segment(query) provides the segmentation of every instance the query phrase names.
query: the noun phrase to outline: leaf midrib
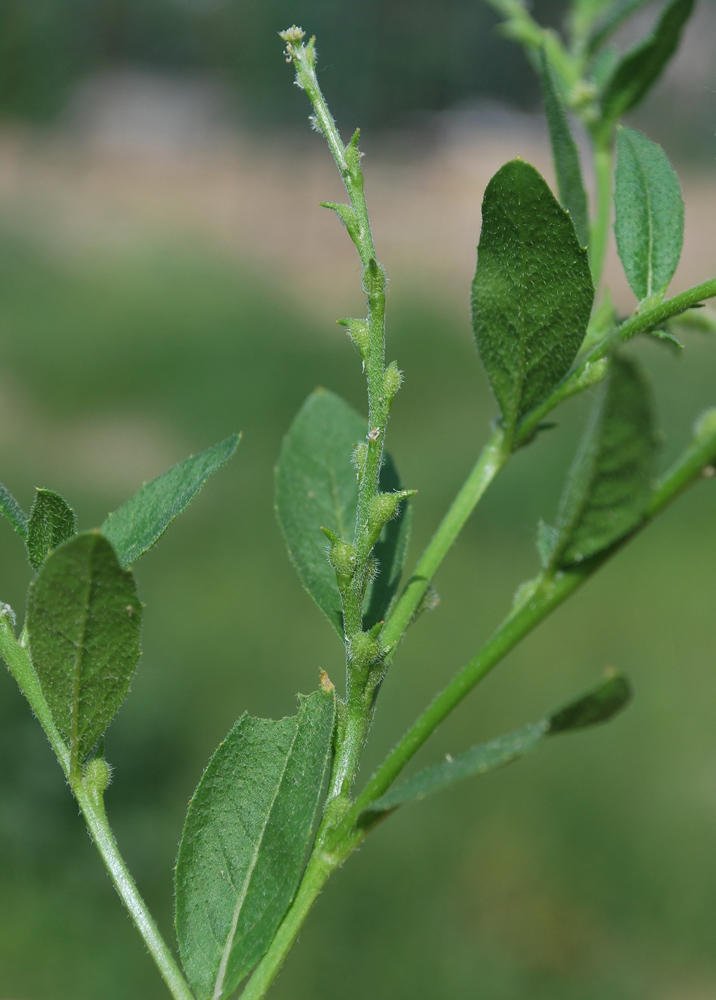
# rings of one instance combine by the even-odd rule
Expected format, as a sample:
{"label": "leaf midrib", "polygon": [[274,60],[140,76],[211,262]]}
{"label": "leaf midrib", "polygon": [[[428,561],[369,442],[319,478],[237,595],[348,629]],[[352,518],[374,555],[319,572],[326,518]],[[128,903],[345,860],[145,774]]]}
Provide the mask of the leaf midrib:
{"label": "leaf midrib", "polygon": [[89,574],[89,581],[86,591],[87,596],[83,604],[83,611],[80,625],[79,642],[76,650],[74,674],[71,737],[70,743],[71,767],[74,772],[77,768],[79,763],[79,719],[81,682],[83,662],[83,656],[85,645],[84,641],[86,633],[93,585],[92,558],[94,547],[94,543],[88,552]]}
{"label": "leaf midrib", "polygon": [[220,1000],[229,963],[242,908],[246,899],[268,825],[281,789],[286,772],[300,729],[299,722],[301,711],[296,718],[293,740],[292,739],[269,808],[266,813],[266,818],[261,830],[260,836],[257,840],[252,859],[245,876],[243,891],[239,896],[235,905],[231,923],[222,954],[211,1000]]}

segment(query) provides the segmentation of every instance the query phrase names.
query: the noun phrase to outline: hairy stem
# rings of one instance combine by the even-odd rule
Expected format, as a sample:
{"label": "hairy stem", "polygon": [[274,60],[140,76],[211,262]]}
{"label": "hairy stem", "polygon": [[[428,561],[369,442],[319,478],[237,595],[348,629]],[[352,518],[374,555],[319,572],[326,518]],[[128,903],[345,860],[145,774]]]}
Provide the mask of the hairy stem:
{"label": "hairy stem", "polygon": [[114,885],[128,911],[160,973],[175,1000],[195,1000],[168,947],[159,932],[121,856],[105,815],[101,798],[86,788],[81,775],[72,768],[72,754],[55,724],[27,649],[16,640],[7,613],[0,615],[0,653],[43,728],[63,770],[84,817],[91,836]]}
{"label": "hairy stem", "polygon": [[362,638],[364,597],[372,570],[372,550],[377,540],[374,503],[380,491],[379,481],[386,431],[392,400],[400,380],[387,383],[385,360],[385,274],[377,260],[366,203],[357,132],[345,146],[340,135],[317,80],[315,39],[304,44],[305,32],[294,26],[280,34],[286,43],[286,57],[295,67],[297,84],[305,91],[314,108],[316,127],[324,136],[342,177],[351,205],[328,205],[338,213],[358,251],[363,267],[363,288],[367,295],[368,313],[365,323],[368,338],[361,346],[368,396],[368,436],[358,476],[358,496],[354,536],[355,564],[350,583],[341,587],[345,636],[347,676],[345,725],[338,735],[331,785],[332,794],[348,791],[353,784],[372,716],[370,658],[364,642],[362,655],[365,662],[356,653],[356,638]]}
{"label": "hairy stem", "polygon": [[80,780],[72,782],[72,789],[95,845],[115,888],[131,917],[174,1000],[195,1000],[166,943],[160,933],[121,855],[106,818],[101,795],[93,795]]}

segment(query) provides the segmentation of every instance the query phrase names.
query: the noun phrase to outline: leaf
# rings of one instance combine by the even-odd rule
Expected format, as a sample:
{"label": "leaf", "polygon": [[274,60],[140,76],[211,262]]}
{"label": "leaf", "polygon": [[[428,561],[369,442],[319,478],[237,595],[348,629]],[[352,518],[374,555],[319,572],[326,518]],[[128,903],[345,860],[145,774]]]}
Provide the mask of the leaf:
{"label": "leaf", "polygon": [[563,207],[569,212],[575,227],[580,246],[587,247],[589,242],[589,225],[587,201],[582,178],[578,149],[570,128],[563,102],[559,94],[553,72],[544,47],[540,51],[539,70],[557,180],[560,201]]}
{"label": "leaf", "polygon": [[619,712],[631,699],[631,687],[622,675],[610,674],[584,695],[542,720],[486,743],[474,747],[463,754],[423,770],[387,792],[368,806],[362,815],[368,823],[374,822],[377,817],[410,801],[420,801],[435,793],[465,780],[499,768],[535,750],[546,736],[586,727],[606,721]]}
{"label": "leaf", "polygon": [[598,396],[566,483],[557,520],[558,539],[552,563],[564,567],[588,558],[607,548],[638,525],[641,520],[650,494],[656,448],[649,388],[635,363],[617,355],[612,361],[609,374],[598,390]]}
{"label": "leaf", "polygon": [[615,177],[615,232],[618,251],[630,286],[640,301],[653,294],[663,294],[676,269],[682,251],[684,222],[684,207],[678,178],[663,150],[639,131],[631,128],[619,127],[617,131],[617,159]]}
{"label": "leaf", "polygon": [[638,104],[648,92],[659,77],[678,47],[682,30],[693,11],[695,0],[673,0],[664,9],[653,32],[624,56],[607,82],[602,98],[602,117],[607,122],[614,122]]}
{"label": "leaf", "polygon": [[[305,588],[342,638],[343,634],[342,605],[334,571],[327,558],[326,540],[320,528],[330,528],[348,542],[353,542],[358,491],[356,473],[351,461],[354,445],[366,440],[367,422],[341,398],[324,389],[318,389],[308,397],[293,422],[283,443],[276,471],[276,511],[291,559]],[[368,589],[365,601],[365,624],[368,628],[384,618],[397,591],[407,551],[410,526],[410,508],[403,502],[397,517],[387,523],[374,550],[380,571]],[[380,478],[381,491],[390,492],[400,489],[400,480],[392,460],[386,455]]]}
{"label": "leaf", "polygon": [[27,516],[17,502],[4,485],[0,483],[0,514],[4,515],[18,535],[24,540],[27,538]]}
{"label": "leaf", "polygon": [[38,487],[27,524],[27,536],[26,540],[29,562],[37,572],[43,564],[49,552],[74,535],[76,530],[75,513],[58,493]]}
{"label": "leaf", "polygon": [[68,744],[74,767],[84,759],[108,726],[125,697],[138,663],[142,608],[131,573],[122,569],[110,544],[98,531],[76,535],[49,554],[36,580],[30,586],[27,622],[31,658],[54,722]]}
{"label": "leaf", "polygon": [[122,565],[126,567],[134,562],[157,542],[172,521],[185,510],[211,475],[224,465],[235,452],[240,440],[240,435],[235,434],[198,455],[189,457],[145,485],[125,503],[107,517],[100,529],[102,533],[112,544]]}
{"label": "leaf", "polygon": [[325,687],[300,701],[299,714],[279,721],[252,718],[244,714],[215,752],[190,803],[178,856],[175,880],[175,918],[181,958],[188,979],[199,1000],[228,996],[264,954],[292,899],[299,882],[321,792],[331,744],[335,707],[334,689]]}
{"label": "leaf", "polygon": [[678,355],[684,348],[684,344],[677,336],[666,329],[655,329],[647,332],[647,336],[651,337],[658,341],[662,342],[666,346],[674,353]]}
{"label": "leaf", "polygon": [[633,696],[629,682],[624,676],[614,672],[608,672],[602,681],[582,696],[551,714],[549,720],[548,733],[552,735],[589,727],[609,720],[626,706]]}
{"label": "leaf", "polygon": [[594,294],[586,249],[580,248],[570,216],[555,199],[545,181],[532,166],[519,159],[509,162],[496,173],[485,190],[477,267],[472,289],[473,326],[478,348],[507,429],[512,430],[519,419],[544,400],[569,369],[581,345],[588,322]]}

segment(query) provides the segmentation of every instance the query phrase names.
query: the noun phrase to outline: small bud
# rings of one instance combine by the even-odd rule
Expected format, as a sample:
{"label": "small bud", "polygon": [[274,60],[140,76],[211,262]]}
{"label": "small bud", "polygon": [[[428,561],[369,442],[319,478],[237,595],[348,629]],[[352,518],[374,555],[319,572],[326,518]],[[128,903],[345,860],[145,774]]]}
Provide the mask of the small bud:
{"label": "small bud", "polygon": [[331,543],[328,553],[329,561],[336,574],[339,590],[342,590],[349,586],[355,571],[356,555],[354,546],[342,539],[330,529],[322,528],[322,530]]}
{"label": "small bud", "polygon": [[[14,611],[10,605],[6,603],[0,602],[0,617],[5,617],[9,619],[13,629],[16,627],[16,616]],[[365,446],[367,453],[367,446]]]}
{"label": "small bud", "polygon": [[356,243],[359,238],[359,226],[354,212],[351,206],[343,203],[326,202],[322,202],[319,207],[323,207],[335,211],[340,221],[346,228],[352,240]]}
{"label": "small bud", "polygon": [[94,796],[101,799],[109,784],[111,779],[111,770],[110,766],[104,758],[98,756],[88,762],[84,770],[83,777],[83,782],[88,791]]}
{"label": "small bud", "polygon": [[397,366],[394,360],[387,368],[384,374],[384,392],[387,399],[390,404],[402,384],[403,374]]}
{"label": "small bud", "polygon": [[716,433],[716,408],[711,408],[703,413],[698,419],[694,427],[694,435],[696,439],[700,439],[710,437]]}
{"label": "small bud", "polygon": [[360,137],[360,130],[356,129],[345,149],[345,157],[346,163],[355,180],[361,177],[361,173],[360,162],[362,155],[358,148],[358,144]]}
{"label": "small bud", "polygon": [[338,325],[344,326],[347,330],[349,337],[358,350],[363,360],[367,360],[369,354],[370,344],[370,334],[368,325],[365,320],[350,318],[337,320]]}
{"label": "small bud", "polygon": [[396,516],[401,502],[405,499],[415,494],[417,490],[403,490],[390,493],[378,493],[371,501],[367,527],[371,547],[376,543],[386,522]]}
{"label": "small bud", "polygon": [[359,442],[355,447],[353,453],[352,460],[357,472],[357,477],[360,482],[365,470],[365,466],[368,454],[368,445],[364,442]]}
{"label": "small bud", "polygon": [[601,358],[603,359],[588,363],[580,377],[575,385],[575,392],[580,391],[595,385],[602,381],[607,375],[609,368],[609,358]]}
{"label": "small bud", "polygon": [[295,25],[294,25],[287,29],[279,32],[279,36],[288,43],[295,44],[299,44],[305,36],[305,31],[301,28]]}
{"label": "small bud", "polygon": [[363,275],[363,286],[364,290],[369,296],[384,293],[386,286],[386,277],[385,272],[382,267],[374,258],[370,258],[368,265],[364,268]]}
{"label": "small bud", "polygon": [[359,632],[351,638],[349,654],[351,663],[363,667],[369,667],[381,659],[383,654],[380,636],[384,623],[380,621],[368,632]]}

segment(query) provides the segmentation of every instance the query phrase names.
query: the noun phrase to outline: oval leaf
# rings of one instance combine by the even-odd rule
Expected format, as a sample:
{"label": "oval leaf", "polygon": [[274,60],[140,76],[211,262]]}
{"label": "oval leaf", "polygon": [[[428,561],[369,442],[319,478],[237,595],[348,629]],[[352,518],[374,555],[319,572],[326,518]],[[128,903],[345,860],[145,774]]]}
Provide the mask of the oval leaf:
{"label": "oval leaf", "polygon": [[557,526],[558,538],[554,550],[553,563],[564,566],[579,562],[602,551],[637,526],[642,517],[650,494],[656,449],[649,388],[635,363],[618,355],[612,360],[609,374],[600,387],[598,397],[570,472],[560,506]]}
{"label": "oval leaf", "polygon": [[545,48],[540,53],[539,70],[557,180],[560,202],[569,213],[574,224],[579,243],[583,248],[589,245],[589,224],[587,200],[582,178],[578,149],[570,128],[563,102],[558,90]]}
{"label": "oval leaf", "polygon": [[374,801],[362,814],[368,824],[373,822],[382,814],[390,811],[410,801],[418,801],[464,780],[487,773],[530,753],[540,744],[545,736],[587,727],[609,720],[626,706],[632,695],[629,683],[622,675],[612,673],[579,698],[542,720],[483,744],[474,747],[463,754],[421,771]]}
{"label": "oval leaf", "polygon": [[74,512],[59,494],[53,491],[38,488],[27,525],[27,533],[26,542],[29,561],[35,570],[39,570],[50,552],[75,534],[76,528]]}
{"label": "oval leaf", "polygon": [[[353,542],[358,492],[356,472],[352,464],[353,447],[367,437],[367,422],[341,398],[324,389],[318,389],[308,397],[293,422],[283,443],[276,471],[276,511],[291,559],[305,588],[342,638],[343,634],[342,605],[334,571],[328,560],[326,539],[320,528],[329,528],[349,542]],[[366,592],[364,627],[370,627],[385,618],[398,587],[407,552],[410,526],[410,507],[403,502],[396,518],[386,524],[374,551],[379,567],[378,574]],[[386,493],[401,489],[399,477],[390,456],[386,455],[380,477],[380,489]]]}
{"label": "oval leaf", "polygon": [[692,13],[696,0],[673,0],[664,9],[653,32],[624,56],[607,82],[602,99],[602,113],[605,121],[614,122],[641,101],[657,80],[678,47],[682,30]]}
{"label": "oval leaf", "polygon": [[107,517],[100,530],[113,546],[120,562],[124,566],[130,565],[157,542],[172,521],[186,509],[210,476],[225,464],[237,449],[240,439],[239,434],[235,434],[196,456],[192,456],[179,463],[157,478],[146,484],[123,505]]}
{"label": "oval leaf", "polygon": [[198,1000],[218,1000],[229,995],[262,957],[291,902],[299,882],[321,792],[331,744],[335,707],[334,690],[322,689],[301,700],[298,715],[278,721],[241,717],[213,756],[190,803],[176,867],[176,927],[183,966]]}
{"label": "oval leaf", "polygon": [[635,129],[620,127],[617,133],[617,158],[615,178],[615,230],[618,252],[631,288],[641,301],[652,294],[664,292],[678,265],[683,243],[684,209],[678,177],[661,147]]}
{"label": "oval leaf", "polygon": [[501,410],[505,427],[511,430],[522,416],[544,400],[568,371],[584,338],[594,295],[587,252],[580,247],[569,215],[557,202],[543,178],[533,167],[519,159],[504,165],[491,180],[485,192],[477,266],[472,291],[473,326],[481,358]]}
{"label": "oval leaf", "polygon": [[27,625],[31,658],[55,724],[67,742],[73,767],[83,760],[104,732],[126,696],[140,656],[140,628],[142,608],[131,573],[122,569],[110,544],[96,531],[75,536],[50,554],[29,591]]}

